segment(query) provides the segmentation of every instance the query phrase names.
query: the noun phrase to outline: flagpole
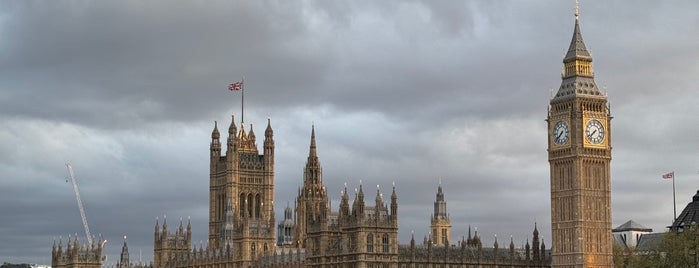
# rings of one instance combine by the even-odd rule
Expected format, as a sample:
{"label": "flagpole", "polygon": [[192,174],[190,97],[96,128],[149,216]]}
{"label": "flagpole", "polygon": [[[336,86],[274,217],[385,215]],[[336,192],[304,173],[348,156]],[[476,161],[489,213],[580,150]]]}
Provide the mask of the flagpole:
{"label": "flagpole", "polygon": [[241,99],[241,125],[244,124],[244,94],[245,90],[244,89],[245,85],[244,81],[244,77],[243,75],[241,82],[241,92],[242,90]]}
{"label": "flagpole", "polygon": [[675,181],[674,170],[672,173],[673,191],[673,214],[674,212],[673,225],[677,218],[676,211],[676,207],[675,190]]}

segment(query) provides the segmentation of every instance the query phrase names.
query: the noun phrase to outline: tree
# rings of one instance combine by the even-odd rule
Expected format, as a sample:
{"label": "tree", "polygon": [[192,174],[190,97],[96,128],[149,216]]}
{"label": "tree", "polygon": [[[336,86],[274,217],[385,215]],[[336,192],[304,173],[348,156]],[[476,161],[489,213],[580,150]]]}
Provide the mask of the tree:
{"label": "tree", "polygon": [[689,227],[677,232],[673,231],[667,232],[662,236],[662,240],[655,249],[646,249],[643,251],[633,248],[628,248],[624,246],[615,245],[614,250],[614,261],[615,267],[638,268],[666,267],[671,268],[699,267],[699,227],[693,223]]}

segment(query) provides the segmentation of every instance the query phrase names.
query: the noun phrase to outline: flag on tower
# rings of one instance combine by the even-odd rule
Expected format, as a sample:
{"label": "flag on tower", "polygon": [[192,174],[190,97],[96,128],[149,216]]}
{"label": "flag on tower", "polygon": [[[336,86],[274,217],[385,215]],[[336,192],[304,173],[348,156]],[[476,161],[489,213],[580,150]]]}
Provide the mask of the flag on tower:
{"label": "flag on tower", "polygon": [[664,179],[674,179],[674,171],[666,174],[663,174],[662,177]]}
{"label": "flag on tower", "polygon": [[236,91],[241,90],[243,86],[243,82],[241,81],[242,82],[237,82],[233,83],[228,86],[228,89],[232,91]]}

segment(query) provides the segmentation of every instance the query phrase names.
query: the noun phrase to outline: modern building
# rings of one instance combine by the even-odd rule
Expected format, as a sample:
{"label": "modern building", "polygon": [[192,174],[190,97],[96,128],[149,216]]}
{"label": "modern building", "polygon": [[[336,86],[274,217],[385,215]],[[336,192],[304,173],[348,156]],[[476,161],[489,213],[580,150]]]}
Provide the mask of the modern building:
{"label": "modern building", "polygon": [[611,160],[611,117],[606,94],[600,91],[595,82],[591,56],[584,43],[580,29],[578,12],[576,7],[573,36],[563,63],[562,81],[558,91],[550,101],[548,116],[548,155],[550,166],[552,248],[552,267],[613,267],[612,248],[610,164]]}

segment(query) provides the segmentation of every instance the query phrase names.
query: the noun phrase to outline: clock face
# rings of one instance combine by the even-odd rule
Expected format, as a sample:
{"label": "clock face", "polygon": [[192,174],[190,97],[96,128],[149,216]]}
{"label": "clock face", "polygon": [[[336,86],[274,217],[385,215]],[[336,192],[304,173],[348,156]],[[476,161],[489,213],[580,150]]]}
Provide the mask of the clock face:
{"label": "clock face", "polygon": [[554,143],[558,145],[561,145],[566,143],[569,137],[569,129],[568,124],[564,121],[561,121],[557,122],[553,129],[552,135]]}
{"label": "clock face", "polygon": [[604,140],[604,136],[605,134],[603,125],[598,120],[594,119],[588,121],[586,125],[585,132],[586,137],[589,142],[593,144],[599,144]]}

